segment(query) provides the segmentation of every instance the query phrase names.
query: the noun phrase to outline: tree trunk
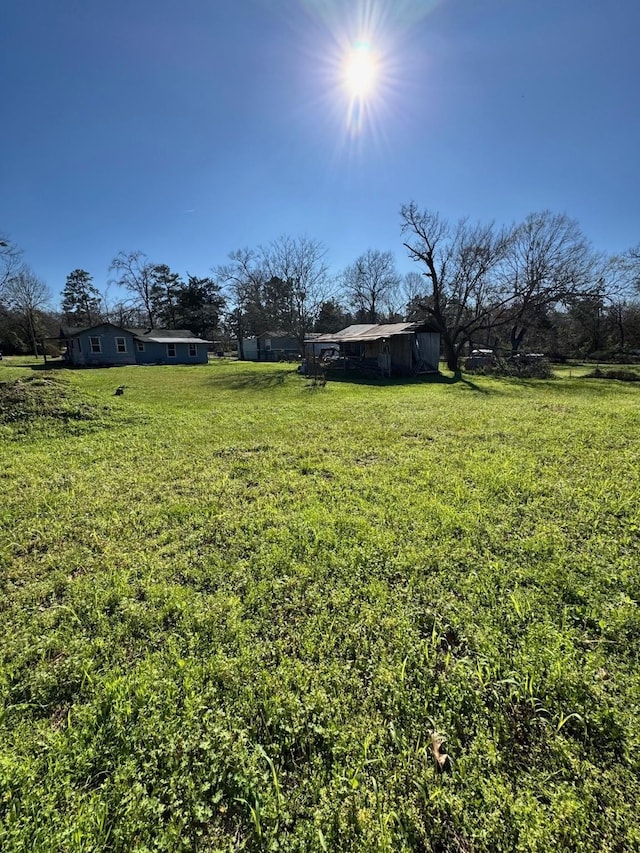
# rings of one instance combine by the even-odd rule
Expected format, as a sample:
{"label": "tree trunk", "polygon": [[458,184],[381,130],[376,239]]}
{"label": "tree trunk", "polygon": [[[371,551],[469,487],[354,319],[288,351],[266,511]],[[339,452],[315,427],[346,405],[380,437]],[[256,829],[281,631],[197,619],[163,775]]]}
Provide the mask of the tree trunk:
{"label": "tree trunk", "polygon": [[510,334],[511,350],[512,355],[516,355],[519,351],[521,345],[526,333],[527,329],[524,325],[519,332],[516,325],[511,330]]}
{"label": "tree trunk", "polygon": [[36,340],[35,326],[33,316],[31,311],[28,311],[27,316],[28,326],[30,338],[34,356],[37,358],[38,356],[37,339]]}
{"label": "tree trunk", "polygon": [[625,345],[625,334],[624,323],[621,312],[617,317],[618,336],[619,342],[619,349],[623,352]]}
{"label": "tree trunk", "polygon": [[445,359],[449,370],[457,373],[459,370],[459,353],[447,334],[443,334],[442,337]]}

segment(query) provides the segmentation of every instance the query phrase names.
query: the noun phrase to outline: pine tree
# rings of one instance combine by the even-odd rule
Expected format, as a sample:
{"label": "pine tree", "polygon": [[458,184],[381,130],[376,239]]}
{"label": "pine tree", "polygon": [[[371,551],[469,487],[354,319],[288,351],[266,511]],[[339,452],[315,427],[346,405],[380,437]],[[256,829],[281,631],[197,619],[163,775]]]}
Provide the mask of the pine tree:
{"label": "pine tree", "polygon": [[68,275],[62,294],[62,310],[66,322],[82,326],[92,326],[100,320],[100,293],[92,284],[92,277],[86,270],[76,269]]}

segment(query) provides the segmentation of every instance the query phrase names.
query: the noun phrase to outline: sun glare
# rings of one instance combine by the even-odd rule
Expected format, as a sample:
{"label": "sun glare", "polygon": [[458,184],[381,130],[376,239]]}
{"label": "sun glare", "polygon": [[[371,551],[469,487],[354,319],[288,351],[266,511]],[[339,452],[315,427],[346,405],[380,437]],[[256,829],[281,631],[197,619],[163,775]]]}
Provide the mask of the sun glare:
{"label": "sun glare", "polygon": [[362,41],[356,44],[345,61],[344,72],[344,83],[351,97],[363,99],[371,96],[375,91],[379,70],[377,59],[369,43]]}

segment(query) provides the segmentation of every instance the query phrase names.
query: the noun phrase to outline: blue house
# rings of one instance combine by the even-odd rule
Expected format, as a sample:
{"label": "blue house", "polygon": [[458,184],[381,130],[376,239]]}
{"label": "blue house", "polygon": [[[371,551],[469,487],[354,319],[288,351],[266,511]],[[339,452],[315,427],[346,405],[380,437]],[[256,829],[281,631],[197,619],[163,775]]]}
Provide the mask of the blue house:
{"label": "blue house", "polygon": [[60,338],[67,346],[66,359],[71,365],[87,367],[144,364],[198,364],[207,363],[209,341],[202,339],[183,329],[126,328],[106,322],[91,327],[61,327]]}

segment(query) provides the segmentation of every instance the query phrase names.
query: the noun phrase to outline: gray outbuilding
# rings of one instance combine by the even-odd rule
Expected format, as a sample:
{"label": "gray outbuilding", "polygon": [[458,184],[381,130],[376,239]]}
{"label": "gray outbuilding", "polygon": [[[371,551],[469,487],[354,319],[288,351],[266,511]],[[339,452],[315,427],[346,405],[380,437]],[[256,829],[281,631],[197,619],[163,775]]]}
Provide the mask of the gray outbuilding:
{"label": "gray outbuilding", "polygon": [[346,370],[352,369],[389,376],[408,376],[439,371],[440,335],[428,324],[407,322],[388,324],[360,324],[352,325],[334,334],[318,335],[309,338],[307,344],[310,358],[323,348],[333,348],[340,354],[331,361],[332,366]]}

